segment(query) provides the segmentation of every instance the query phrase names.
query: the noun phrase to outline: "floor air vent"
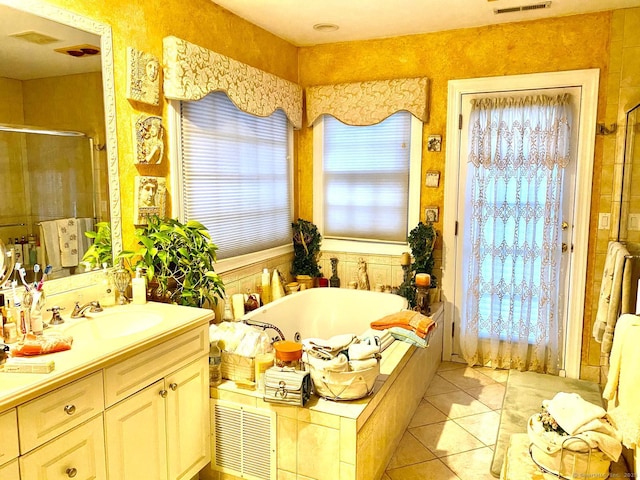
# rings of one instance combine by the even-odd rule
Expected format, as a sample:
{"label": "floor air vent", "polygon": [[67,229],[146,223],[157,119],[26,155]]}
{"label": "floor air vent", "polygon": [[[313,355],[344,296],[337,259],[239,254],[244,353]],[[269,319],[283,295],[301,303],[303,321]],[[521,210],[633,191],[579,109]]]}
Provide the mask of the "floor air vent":
{"label": "floor air vent", "polygon": [[514,7],[498,8],[494,9],[494,14],[510,13],[515,12],[521,12],[525,11],[543,9],[550,8],[551,4],[551,0],[546,2],[544,2],[533,4],[527,5]]}
{"label": "floor air vent", "polygon": [[250,480],[270,480],[276,478],[275,440],[276,436],[275,419],[275,413],[219,402],[215,402],[213,408],[213,437],[212,451],[214,469]]}

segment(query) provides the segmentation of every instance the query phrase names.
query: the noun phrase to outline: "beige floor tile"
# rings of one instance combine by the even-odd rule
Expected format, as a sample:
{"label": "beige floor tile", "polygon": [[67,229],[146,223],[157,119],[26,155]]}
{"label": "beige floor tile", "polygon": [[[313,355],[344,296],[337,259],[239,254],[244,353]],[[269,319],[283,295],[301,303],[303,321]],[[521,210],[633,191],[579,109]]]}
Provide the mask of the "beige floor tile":
{"label": "beige floor tile", "polygon": [[460,389],[459,388],[446,380],[440,376],[441,375],[436,374],[430,383],[425,393],[425,397],[432,395],[436,395],[444,393],[452,392]]}
{"label": "beige floor tile", "polygon": [[496,383],[493,379],[476,369],[469,367],[462,369],[456,369],[439,372],[439,375],[446,380],[464,390],[475,388],[489,384]]}
{"label": "beige floor tile", "polygon": [[486,367],[474,367],[474,369],[483,374],[491,378],[495,381],[501,383],[506,383],[509,375],[509,369],[494,369]]}
{"label": "beige floor tile", "polygon": [[448,419],[446,415],[439,410],[432,404],[425,400],[422,400],[418,406],[409,424],[409,428],[430,424],[444,421]]}
{"label": "beige floor tile", "polygon": [[407,430],[405,432],[397,447],[387,467],[387,471],[393,469],[424,462],[435,458],[435,456]]}
{"label": "beige floor tile", "polygon": [[483,443],[452,420],[444,422],[413,428],[409,430],[418,440],[434,454],[438,457],[458,453],[483,447]]}
{"label": "beige floor tile", "polygon": [[462,480],[495,480],[490,471],[490,467],[492,459],[493,453],[488,447],[486,447],[444,457],[441,460]]}
{"label": "beige floor tile", "polygon": [[491,409],[467,393],[462,391],[457,391],[428,397],[425,399],[439,410],[450,418],[456,418],[490,411]]}
{"label": "beige floor tile", "polygon": [[499,383],[496,383],[476,388],[464,390],[469,394],[493,410],[501,409],[505,393],[505,386]]}
{"label": "beige floor tile", "polygon": [[439,366],[438,367],[437,372],[446,371],[456,369],[466,368],[467,364],[455,362],[450,362],[446,361],[448,362],[441,362]]}
{"label": "beige floor tile", "polygon": [[487,446],[495,444],[500,420],[500,415],[492,411],[491,412],[483,413],[460,418],[456,419],[455,422],[481,441]]}
{"label": "beige floor tile", "polygon": [[443,463],[439,460],[436,459],[418,464],[391,470],[389,470],[385,473],[390,477],[391,480],[457,480],[460,478]]}

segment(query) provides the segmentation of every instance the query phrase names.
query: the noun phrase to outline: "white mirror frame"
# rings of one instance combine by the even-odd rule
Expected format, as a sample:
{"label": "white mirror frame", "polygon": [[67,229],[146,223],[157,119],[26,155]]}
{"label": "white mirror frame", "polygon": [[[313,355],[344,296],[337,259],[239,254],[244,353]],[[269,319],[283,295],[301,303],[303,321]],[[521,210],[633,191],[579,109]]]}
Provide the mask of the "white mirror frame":
{"label": "white mirror frame", "polygon": [[[122,250],[122,233],[121,210],[117,141],[115,98],[113,47],[111,26],[105,24],[39,0],[0,0],[0,4],[95,34],[100,36],[103,86],[103,96],[105,116],[106,146],[109,185],[110,217],[112,235],[112,249],[114,256]],[[95,282],[95,275],[80,274],[58,280],[51,280],[50,293],[56,293],[89,285]]]}

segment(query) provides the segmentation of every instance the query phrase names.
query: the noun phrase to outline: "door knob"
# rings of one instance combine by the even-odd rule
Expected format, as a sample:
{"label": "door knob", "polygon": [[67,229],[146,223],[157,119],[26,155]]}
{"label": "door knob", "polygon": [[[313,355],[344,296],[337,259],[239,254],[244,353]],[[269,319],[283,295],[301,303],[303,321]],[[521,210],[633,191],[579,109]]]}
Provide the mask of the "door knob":
{"label": "door knob", "polygon": [[566,243],[562,243],[562,253],[566,253],[568,250],[568,245]]}
{"label": "door knob", "polygon": [[561,229],[563,230],[567,230],[568,228],[568,223],[565,221],[564,220],[561,224]]}
{"label": "door knob", "polygon": [[169,386],[172,391],[175,391],[177,388],[178,387],[177,383],[171,383]]}
{"label": "door knob", "polygon": [[164,389],[159,392],[159,393],[162,398],[166,398],[168,394],[167,390]]}
{"label": "door knob", "polygon": [[68,476],[70,478],[72,478],[76,476],[77,474],[77,469],[72,467],[68,468],[67,468],[65,472]]}

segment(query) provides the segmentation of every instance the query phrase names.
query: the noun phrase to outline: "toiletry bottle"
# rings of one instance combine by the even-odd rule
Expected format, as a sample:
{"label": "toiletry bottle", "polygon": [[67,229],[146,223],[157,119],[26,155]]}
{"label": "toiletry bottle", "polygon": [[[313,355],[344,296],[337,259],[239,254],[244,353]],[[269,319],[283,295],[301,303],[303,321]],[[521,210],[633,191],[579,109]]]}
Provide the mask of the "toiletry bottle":
{"label": "toiletry bottle", "polygon": [[22,262],[24,266],[26,266],[30,265],[30,260],[29,245],[27,240],[25,236],[22,236],[22,238],[20,242],[20,245],[22,249],[22,257],[23,261]]}
{"label": "toiletry bottle", "polygon": [[210,387],[217,387],[222,382],[221,369],[221,351],[218,345],[218,340],[214,340],[210,342],[209,363],[209,371]]}
{"label": "toiletry bottle", "polygon": [[146,303],[146,285],[145,278],[142,277],[142,271],[139,266],[136,270],[136,276],[132,280],[132,303],[140,305]]}
{"label": "toiletry bottle", "polygon": [[265,267],[261,276],[262,298],[262,302],[264,306],[271,301],[271,288],[269,274],[269,270]]}
{"label": "toiletry bottle", "polygon": [[29,263],[34,266],[37,262],[37,246],[36,237],[34,234],[30,234],[29,237],[28,241],[29,249]]}
{"label": "toiletry bottle", "polygon": [[103,266],[103,273],[104,275],[102,283],[102,294],[100,299],[100,303],[103,307],[114,306],[116,303],[116,297],[115,295],[116,291],[113,279],[113,275],[111,271],[107,268],[106,262]]}

